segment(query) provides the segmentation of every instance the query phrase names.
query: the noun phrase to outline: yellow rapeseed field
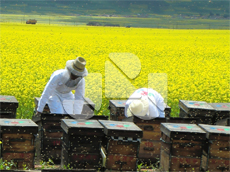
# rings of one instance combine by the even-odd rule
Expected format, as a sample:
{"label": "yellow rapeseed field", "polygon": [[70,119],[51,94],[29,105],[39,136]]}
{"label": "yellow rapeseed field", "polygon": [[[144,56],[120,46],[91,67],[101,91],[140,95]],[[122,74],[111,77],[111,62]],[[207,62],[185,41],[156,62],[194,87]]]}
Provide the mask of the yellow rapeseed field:
{"label": "yellow rapeseed field", "polygon": [[126,99],[134,89],[156,85],[157,89],[161,89],[163,95],[167,103],[172,109],[172,114],[178,117],[179,109],[178,103],[180,99],[185,100],[192,100],[205,101],[209,103],[216,102],[230,102],[229,83],[230,83],[229,38],[229,31],[225,30],[181,30],[138,28],[93,27],[79,26],[61,26],[39,25],[9,24],[1,24],[1,80],[0,95],[12,95],[16,97],[19,102],[19,107],[17,110],[17,118],[32,118],[34,107],[34,97],[40,97],[43,90],[47,82],[53,71],[64,68],[67,60],[76,58],[76,56],[83,56],[87,61],[87,68],[90,74],[86,78],[86,96],[95,102],[99,115],[109,115],[108,104],[110,99]]}

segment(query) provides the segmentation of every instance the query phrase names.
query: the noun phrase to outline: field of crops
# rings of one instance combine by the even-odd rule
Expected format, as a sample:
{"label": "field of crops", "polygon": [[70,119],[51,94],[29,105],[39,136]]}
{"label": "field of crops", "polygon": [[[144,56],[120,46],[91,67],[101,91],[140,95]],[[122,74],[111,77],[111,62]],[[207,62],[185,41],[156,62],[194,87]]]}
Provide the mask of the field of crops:
{"label": "field of crops", "polygon": [[200,100],[210,102],[230,102],[230,94],[229,90],[230,78],[229,46],[229,30],[179,30],[159,29],[137,28],[127,28],[72,26],[27,25],[23,24],[1,24],[1,54],[0,95],[12,95],[16,97],[19,102],[19,107],[17,111],[17,118],[32,118],[34,107],[34,97],[40,97],[45,85],[53,71],[64,68],[67,60],[76,58],[76,56],[83,56],[87,61],[87,68],[90,74],[86,78],[86,96],[93,100],[99,113],[97,114],[109,115],[108,104],[110,99],[116,99],[120,98],[124,99],[135,89],[143,87],[154,86],[162,93],[167,103],[172,109],[172,115],[177,116],[179,112],[178,103],[180,99],[187,100]]}

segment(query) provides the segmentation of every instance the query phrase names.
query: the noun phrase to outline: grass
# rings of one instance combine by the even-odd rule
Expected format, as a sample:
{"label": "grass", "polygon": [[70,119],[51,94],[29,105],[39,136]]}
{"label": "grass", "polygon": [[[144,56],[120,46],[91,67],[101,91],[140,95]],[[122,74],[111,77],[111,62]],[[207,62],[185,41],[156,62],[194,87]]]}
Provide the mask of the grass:
{"label": "grass", "polygon": [[37,24],[62,25],[86,25],[88,22],[93,21],[101,23],[103,25],[110,23],[113,24],[118,24],[122,27],[129,26],[133,27],[152,28],[158,28],[179,29],[229,29],[229,23],[227,19],[216,20],[212,19],[192,19],[191,17],[187,16],[183,18],[174,17],[169,15],[155,15],[150,18],[130,17],[117,17],[95,16],[76,16],[54,15],[24,15],[6,14],[2,14],[0,22],[5,23],[25,23],[29,19],[35,19],[38,21]]}

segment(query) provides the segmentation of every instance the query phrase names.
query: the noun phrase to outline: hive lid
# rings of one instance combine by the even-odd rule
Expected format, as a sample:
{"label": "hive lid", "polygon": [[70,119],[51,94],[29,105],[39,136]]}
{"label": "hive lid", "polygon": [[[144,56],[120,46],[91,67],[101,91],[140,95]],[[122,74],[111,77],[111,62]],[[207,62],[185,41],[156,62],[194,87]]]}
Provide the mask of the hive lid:
{"label": "hive lid", "polygon": [[230,103],[209,103],[209,105],[210,105],[217,111],[229,111],[230,113]]}
{"label": "hive lid", "polygon": [[143,132],[137,125],[132,122],[117,121],[99,120],[99,121],[102,125],[104,128],[104,133],[108,136],[115,136],[120,137],[118,136],[124,137],[141,138],[142,138],[143,134]]}
{"label": "hive lid", "polygon": [[184,109],[187,113],[190,110],[195,110],[193,109],[200,110],[198,109],[206,110],[210,110],[214,111],[215,109],[210,105],[206,102],[204,101],[200,101],[184,100],[179,100],[179,104],[183,110]]}
{"label": "hive lid", "polygon": [[172,123],[161,123],[161,127],[160,128],[162,133],[163,133],[167,136],[172,139],[189,140],[189,139],[194,140],[205,140],[205,138],[206,132],[204,131],[199,127],[195,124],[190,124]]}
{"label": "hive lid", "polygon": [[120,108],[124,108],[127,100],[111,100],[109,101],[110,105],[111,105],[111,104],[115,106],[116,107]]}
{"label": "hive lid", "polygon": [[71,129],[71,131],[82,129],[81,131],[83,132],[87,132],[91,129],[92,129],[97,132],[101,131],[102,133],[104,128],[97,120],[86,120],[80,119],[82,120],[66,119],[61,119],[61,126],[66,133],[69,133]]}
{"label": "hive lid", "polygon": [[13,119],[3,118],[1,119],[0,120],[0,126],[3,127],[37,127],[39,126],[30,119]]}
{"label": "hive lid", "polygon": [[0,103],[4,103],[2,102],[7,103],[18,103],[17,99],[13,96],[1,95],[0,96]]}
{"label": "hive lid", "polygon": [[198,124],[198,126],[202,128],[206,133],[206,138],[210,139],[215,137],[216,136],[224,136],[229,137],[229,142],[230,140],[230,126],[226,126],[212,125],[202,124]]}

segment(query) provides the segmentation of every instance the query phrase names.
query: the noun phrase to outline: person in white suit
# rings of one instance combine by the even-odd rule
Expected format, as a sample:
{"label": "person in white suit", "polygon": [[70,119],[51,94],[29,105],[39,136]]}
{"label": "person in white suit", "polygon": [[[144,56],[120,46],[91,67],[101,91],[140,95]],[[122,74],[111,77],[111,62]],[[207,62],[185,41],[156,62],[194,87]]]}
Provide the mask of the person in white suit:
{"label": "person in white suit", "polygon": [[[51,113],[60,114],[68,114],[66,110],[63,105],[66,99],[67,100],[79,100],[84,101],[85,89],[85,81],[84,77],[88,75],[88,71],[85,67],[86,63],[85,59],[81,57],[78,57],[74,60],[67,60],[65,69],[58,70],[54,72],[53,73],[50,78],[47,84],[46,85],[44,90],[39,101],[36,114],[42,113],[46,103],[47,103],[50,109]],[[72,90],[76,90],[74,94],[73,95]]]}
{"label": "person in white suit", "polygon": [[126,117],[130,117],[134,115],[142,119],[148,120],[149,119],[158,118],[156,117],[163,118],[165,117],[165,113],[164,110],[166,106],[166,105],[162,96],[156,91],[150,88],[139,88],[141,89],[137,89],[129,98],[126,102],[125,109],[125,115]]}

